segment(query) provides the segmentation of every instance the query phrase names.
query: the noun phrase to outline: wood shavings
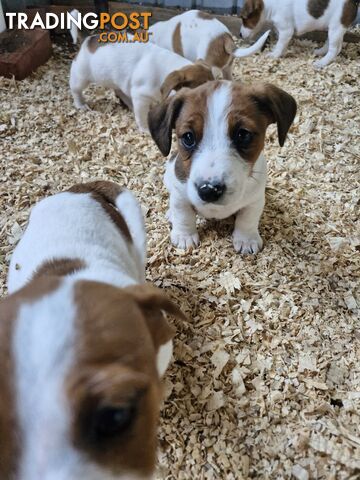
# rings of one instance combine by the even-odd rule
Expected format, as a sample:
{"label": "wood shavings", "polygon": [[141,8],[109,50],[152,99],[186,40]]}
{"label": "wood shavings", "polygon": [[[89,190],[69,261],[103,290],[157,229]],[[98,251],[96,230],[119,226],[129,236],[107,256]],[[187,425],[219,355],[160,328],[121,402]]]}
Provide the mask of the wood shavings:
{"label": "wood shavings", "polygon": [[265,149],[269,172],[265,209],[260,225],[265,249],[255,257],[235,255],[231,241],[233,220],[214,222],[199,220],[201,245],[191,253],[180,252],[170,246],[167,220],[168,196],[162,180],[165,162],[151,139],[137,130],[132,113],[121,107],[111,91],[93,86],[84,92],[93,111],[74,110],[68,84],[70,63],[76,51],[56,44],[54,58],[23,82],[0,79],[0,176],[1,294],[6,294],[5,282],[10,255],[26,224],[31,205],[45,196],[65,189],[77,182],[104,179],[116,181],[134,191],[144,208],[148,238],[147,280],[162,288],[181,308],[189,320],[173,322],[176,329],[173,361],[164,379],[164,395],[159,432],[159,479],[175,480],[204,479],[235,480],[252,478],[342,480],[359,479],[360,365],[359,301],[360,239],[358,223],[359,203],[359,44],[345,44],[336,62],[322,71],[315,71],[312,65],[314,44],[306,46],[294,39],[284,58],[274,61],[263,54],[235,61],[235,79],[248,83],[263,81],[274,83],[292,94],[298,101],[298,116],[283,148],[279,149],[275,125],[269,126]]}

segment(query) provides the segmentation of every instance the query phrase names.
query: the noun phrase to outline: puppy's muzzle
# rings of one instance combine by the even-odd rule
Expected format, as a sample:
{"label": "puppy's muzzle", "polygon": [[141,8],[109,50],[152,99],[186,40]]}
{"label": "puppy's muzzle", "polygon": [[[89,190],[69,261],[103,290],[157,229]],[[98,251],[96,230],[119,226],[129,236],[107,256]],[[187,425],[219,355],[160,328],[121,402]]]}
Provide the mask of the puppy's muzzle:
{"label": "puppy's muzzle", "polygon": [[217,183],[212,183],[206,182],[196,186],[198,194],[201,200],[205,202],[212,203],[218,201],[222,197],[226,190],[225,184]]}

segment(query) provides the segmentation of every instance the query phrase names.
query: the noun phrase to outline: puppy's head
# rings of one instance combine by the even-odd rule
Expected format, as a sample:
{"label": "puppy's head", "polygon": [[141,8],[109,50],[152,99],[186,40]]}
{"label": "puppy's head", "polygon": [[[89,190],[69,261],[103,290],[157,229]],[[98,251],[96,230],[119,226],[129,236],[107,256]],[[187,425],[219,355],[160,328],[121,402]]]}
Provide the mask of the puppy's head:
{"label": "puppy's head", "polygon": [[273,85],[265,84],[249,87],[238,83],[225,81],[214,81],[192,90],[184,89],[158,106],[153,107],[150,111],[148,120],[151,134],[163,154],[168,156],[171,146],[172,132],[174,128],[178,141],[178,153],[175,166],[175,172],[178,179],[187,183],[187,192],[192,204],[200,210],[204,210],[205,206],[211,204],[226,207],[227,211],[245,194],[245,187],[253,173],[254,166],[264,147],[265,133],[269,124],[277,123],[279,143],[283,145],[296,113],[296,102],[290,95]]}
{"label": "puppy's head", "polygon": [[240,29],[240,36],[244,38],[248,38],[260,31],[261,28],[264,22],[264,0],[245,0],[244,6],[241,10],[239,15],[242,21],[242,25]]}
{"label": "puppy's head", "polygon": [[9,297],[0,307],[0,340],[2,368],[0,375],[0,459],[0,478],[76,480],[87,478],[102,480],[146,479],[151,477],[155,464],[157,424],[161,391],[159,378],[170,361],[172,332],[161,311],[182,315],[160,290],[145,285],[121,289],[95,282],[66,280],[50,277],[39,277],[23,289]]}
{"label": "puppy's head", "polygon": [[172,72],[167,76],[162,85],[160,90],[161,92],[162,99],[166,99],[173,90],[177,91],[184,87],[191,88],[195,88],[209,81],[221,78],[221,71],[216,67],[212,67],[202,60],[198,60],[192,65],[186,66],[181,69]]}

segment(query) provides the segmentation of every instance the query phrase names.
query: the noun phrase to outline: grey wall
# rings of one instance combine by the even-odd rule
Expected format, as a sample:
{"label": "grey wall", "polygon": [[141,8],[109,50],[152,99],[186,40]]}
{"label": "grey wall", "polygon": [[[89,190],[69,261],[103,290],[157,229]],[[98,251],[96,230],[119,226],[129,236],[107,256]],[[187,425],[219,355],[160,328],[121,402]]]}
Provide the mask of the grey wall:
{"label": "grey wall", "polygon": [[169,7],[194,8],[205,9],[210,10],[214,12],[225,13],[236,13],[243,4],[244,0],[177,0],[141,0],[143,1],[135,0],[124,0],[128,3],[135,3],[139,4]]}

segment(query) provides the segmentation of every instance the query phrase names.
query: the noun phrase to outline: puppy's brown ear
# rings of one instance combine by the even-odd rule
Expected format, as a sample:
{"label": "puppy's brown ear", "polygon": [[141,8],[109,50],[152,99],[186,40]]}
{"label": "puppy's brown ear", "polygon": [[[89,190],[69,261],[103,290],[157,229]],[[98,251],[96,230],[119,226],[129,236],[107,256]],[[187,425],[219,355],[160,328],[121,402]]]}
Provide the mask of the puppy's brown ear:
{"label": "puppy's brown ear", "polygon": [[165,100],[155,105],[149,110],[148,117],[148,124],[151,135],[161,152],[165,157],[169,154],[171,147],[172,135],[172,131],[175,125],[176,120],[178,117],[183,104],[183,97],[176,95]]}
{"label": "puppy's brown ear", "polygon": [[244,19],[248,19],[251,16],[262,11],[264,7],[264,5],[263,0],[245,0],[245,3],[243,7],[240,12],[240,17]]}
{"label": "puppy's brown ear", "polygon": [[147,284],[142,285],[139,285],[128,287],[125,290],[131,294],[143,312],[148,327],[154,343],[155,349],[157,350],[164,344],[173,338],[174,334],[173,328],[169,326],[161,311],[164,311],[178,318],[187,319],[181,311],[167,296],[162,290]]}
{"label": "puppy's brown ear", "polygon": [[289,129],[293,122],[296,115],[297,107],[296,101],[292,96],[276,86],[269,84],[265,84],[255,88],[255,92],[252,96],[262,113],[265,114],[268,119],[269,123],[277,123],[278,137],[280,146],[283,146]]}
{"label": "puppy's brown ear", "polygon": [[160,90],[162,97],[163,101],[164,100],[168,97],[172,90],[177,90],[182,87],[185,81],[184,75],[181,69],[170,73],[165,79],[160,89]]}

